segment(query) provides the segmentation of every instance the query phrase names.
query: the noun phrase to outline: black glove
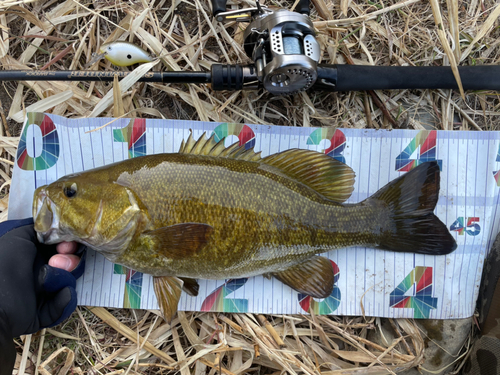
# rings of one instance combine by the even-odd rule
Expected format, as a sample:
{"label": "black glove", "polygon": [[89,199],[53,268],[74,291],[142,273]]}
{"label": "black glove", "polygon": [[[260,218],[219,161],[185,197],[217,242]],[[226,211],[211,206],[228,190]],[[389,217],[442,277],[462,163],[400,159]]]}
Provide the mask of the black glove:
{"label": "black glove", "polygon": [[25,334],[33,333],[45,328],[57,325],[69,317],[76,307],[77,299],[75,288],[77,279],[83,272],[83,260],[74,271],[70,272],[52,267],[47,264],[50,257],[56,253],[56,245],[47,246],[39,243],[34,230],[32,219],[25,219],[0,223],[0,375],[11,374],[15,359],[15,349],[12,338]]}

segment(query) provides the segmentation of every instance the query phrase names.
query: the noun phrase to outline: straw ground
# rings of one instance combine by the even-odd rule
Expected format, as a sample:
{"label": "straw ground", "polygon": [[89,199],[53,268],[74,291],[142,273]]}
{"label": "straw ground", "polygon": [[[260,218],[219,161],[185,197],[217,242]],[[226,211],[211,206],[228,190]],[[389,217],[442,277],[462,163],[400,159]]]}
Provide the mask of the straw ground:
{"label": "straw ground", "polygon": [[[101,0],[90,2],[51,0],[5,0],[0,3],[0,59],[3,69],[84,69],[101,44],[117,40],[131,40],[159,58],[154,63],[141,65],[127,81],[113,84],[99,83],[33,82],[2,83],[0,93],[0,220],[7,219],[9,188],[19,134],[26,111],[44,111],[69,117],[108,116],[148,117],[301,126],[316,126],[387,129],[496,130],[500,125],[500,101],[496,92],[469,92],[430,90],[336,93],[307,92],[290,97],[274,97],[262,92],[213,92],[209,86],[168,85],[134,83],[147,70],[206,70],[214,63],[250,63],[241,46],[245,24],[221,24],[211,20],[209,3],[205,0]],[[62,374],[69,373],[108,374],[191,373],[200,374],[281,373],[285,371],[293,374],[396,373],[412,367],[424,369],[423,354],[426,344],[415,323],[405,320],[391,321],[359,317],[285,316],[241,314],[181,313],[170,326],[160,319],[157,312],[81,307],[63,325],[15,340],[19,355],[15,370],[19,373]],[[500,63],[500,5],[494,0],[457,1],[417,0],[395,1],[313,0],[312,18],[318,33],[322,62],[386,65],[472,65]],[[266,0],[265,5],[290,9],[297,5],[293,1]],[[390,323],[395,340],[380,335],[382,325]],[[254,6],[253,0],[233,0],[229,6],[240,7]],[[105,59],[89,69],[115,69]]]}

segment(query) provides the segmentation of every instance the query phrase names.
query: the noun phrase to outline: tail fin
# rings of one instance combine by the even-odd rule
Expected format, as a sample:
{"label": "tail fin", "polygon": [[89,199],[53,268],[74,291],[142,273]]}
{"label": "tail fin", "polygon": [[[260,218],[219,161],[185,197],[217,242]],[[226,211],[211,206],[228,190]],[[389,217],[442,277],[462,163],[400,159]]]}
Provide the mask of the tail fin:
{"label": "tail fin", "polygon": [[433,214],[438,198],[440,186],[440,170],[437,162],[431,161],[420,165],[404,175],[391,182],[373,195],[370,199],[377,199],[385,202],[392,220],[391,228],[383,233],[378,247],[382,249],[403,252],[412,252],[421,254],[444,255],[456,250],[457,244],[445,225]]}

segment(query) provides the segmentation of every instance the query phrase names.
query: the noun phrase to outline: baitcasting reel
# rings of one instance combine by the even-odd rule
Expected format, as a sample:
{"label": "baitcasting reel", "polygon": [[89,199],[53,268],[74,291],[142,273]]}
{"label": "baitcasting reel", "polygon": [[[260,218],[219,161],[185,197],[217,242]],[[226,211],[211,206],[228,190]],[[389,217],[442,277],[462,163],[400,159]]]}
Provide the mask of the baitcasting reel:
{"label": "baitcasting reel", "polygon": [[244,48],[247,55],[254,61],[256,77],[261,85],[269,92],[276,95],[292,94],[312,88],[317,79],[317,67],[320,57],[320,46],[316,40],[314,27],[309,17],[309,3],[304,1],[298,5],[302,12],[294,12],[282,9],[272,10],[257,3],[257,7],[234,11],[220,11],[226,6],[221,2],[213,1],[214,15],[218,21],[234,20],[242,22],[251,22],[244,32]]}

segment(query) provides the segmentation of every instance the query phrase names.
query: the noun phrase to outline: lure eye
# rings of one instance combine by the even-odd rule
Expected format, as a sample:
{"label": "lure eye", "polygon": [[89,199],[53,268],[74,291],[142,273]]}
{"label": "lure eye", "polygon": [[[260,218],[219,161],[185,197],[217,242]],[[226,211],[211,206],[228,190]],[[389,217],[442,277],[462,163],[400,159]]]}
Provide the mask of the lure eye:
{"label": "lure eye", "polygon": [[127,56],[128,59],[131,59],[132,57],[129,53]]}
{"label": "lure eye", "polygon": [[76,196],[77,192],[77,184],[75,183],[73,183],[69,186],[65,186],[63,189],[63,191],[66,197],[68,198],[72,198]]}

